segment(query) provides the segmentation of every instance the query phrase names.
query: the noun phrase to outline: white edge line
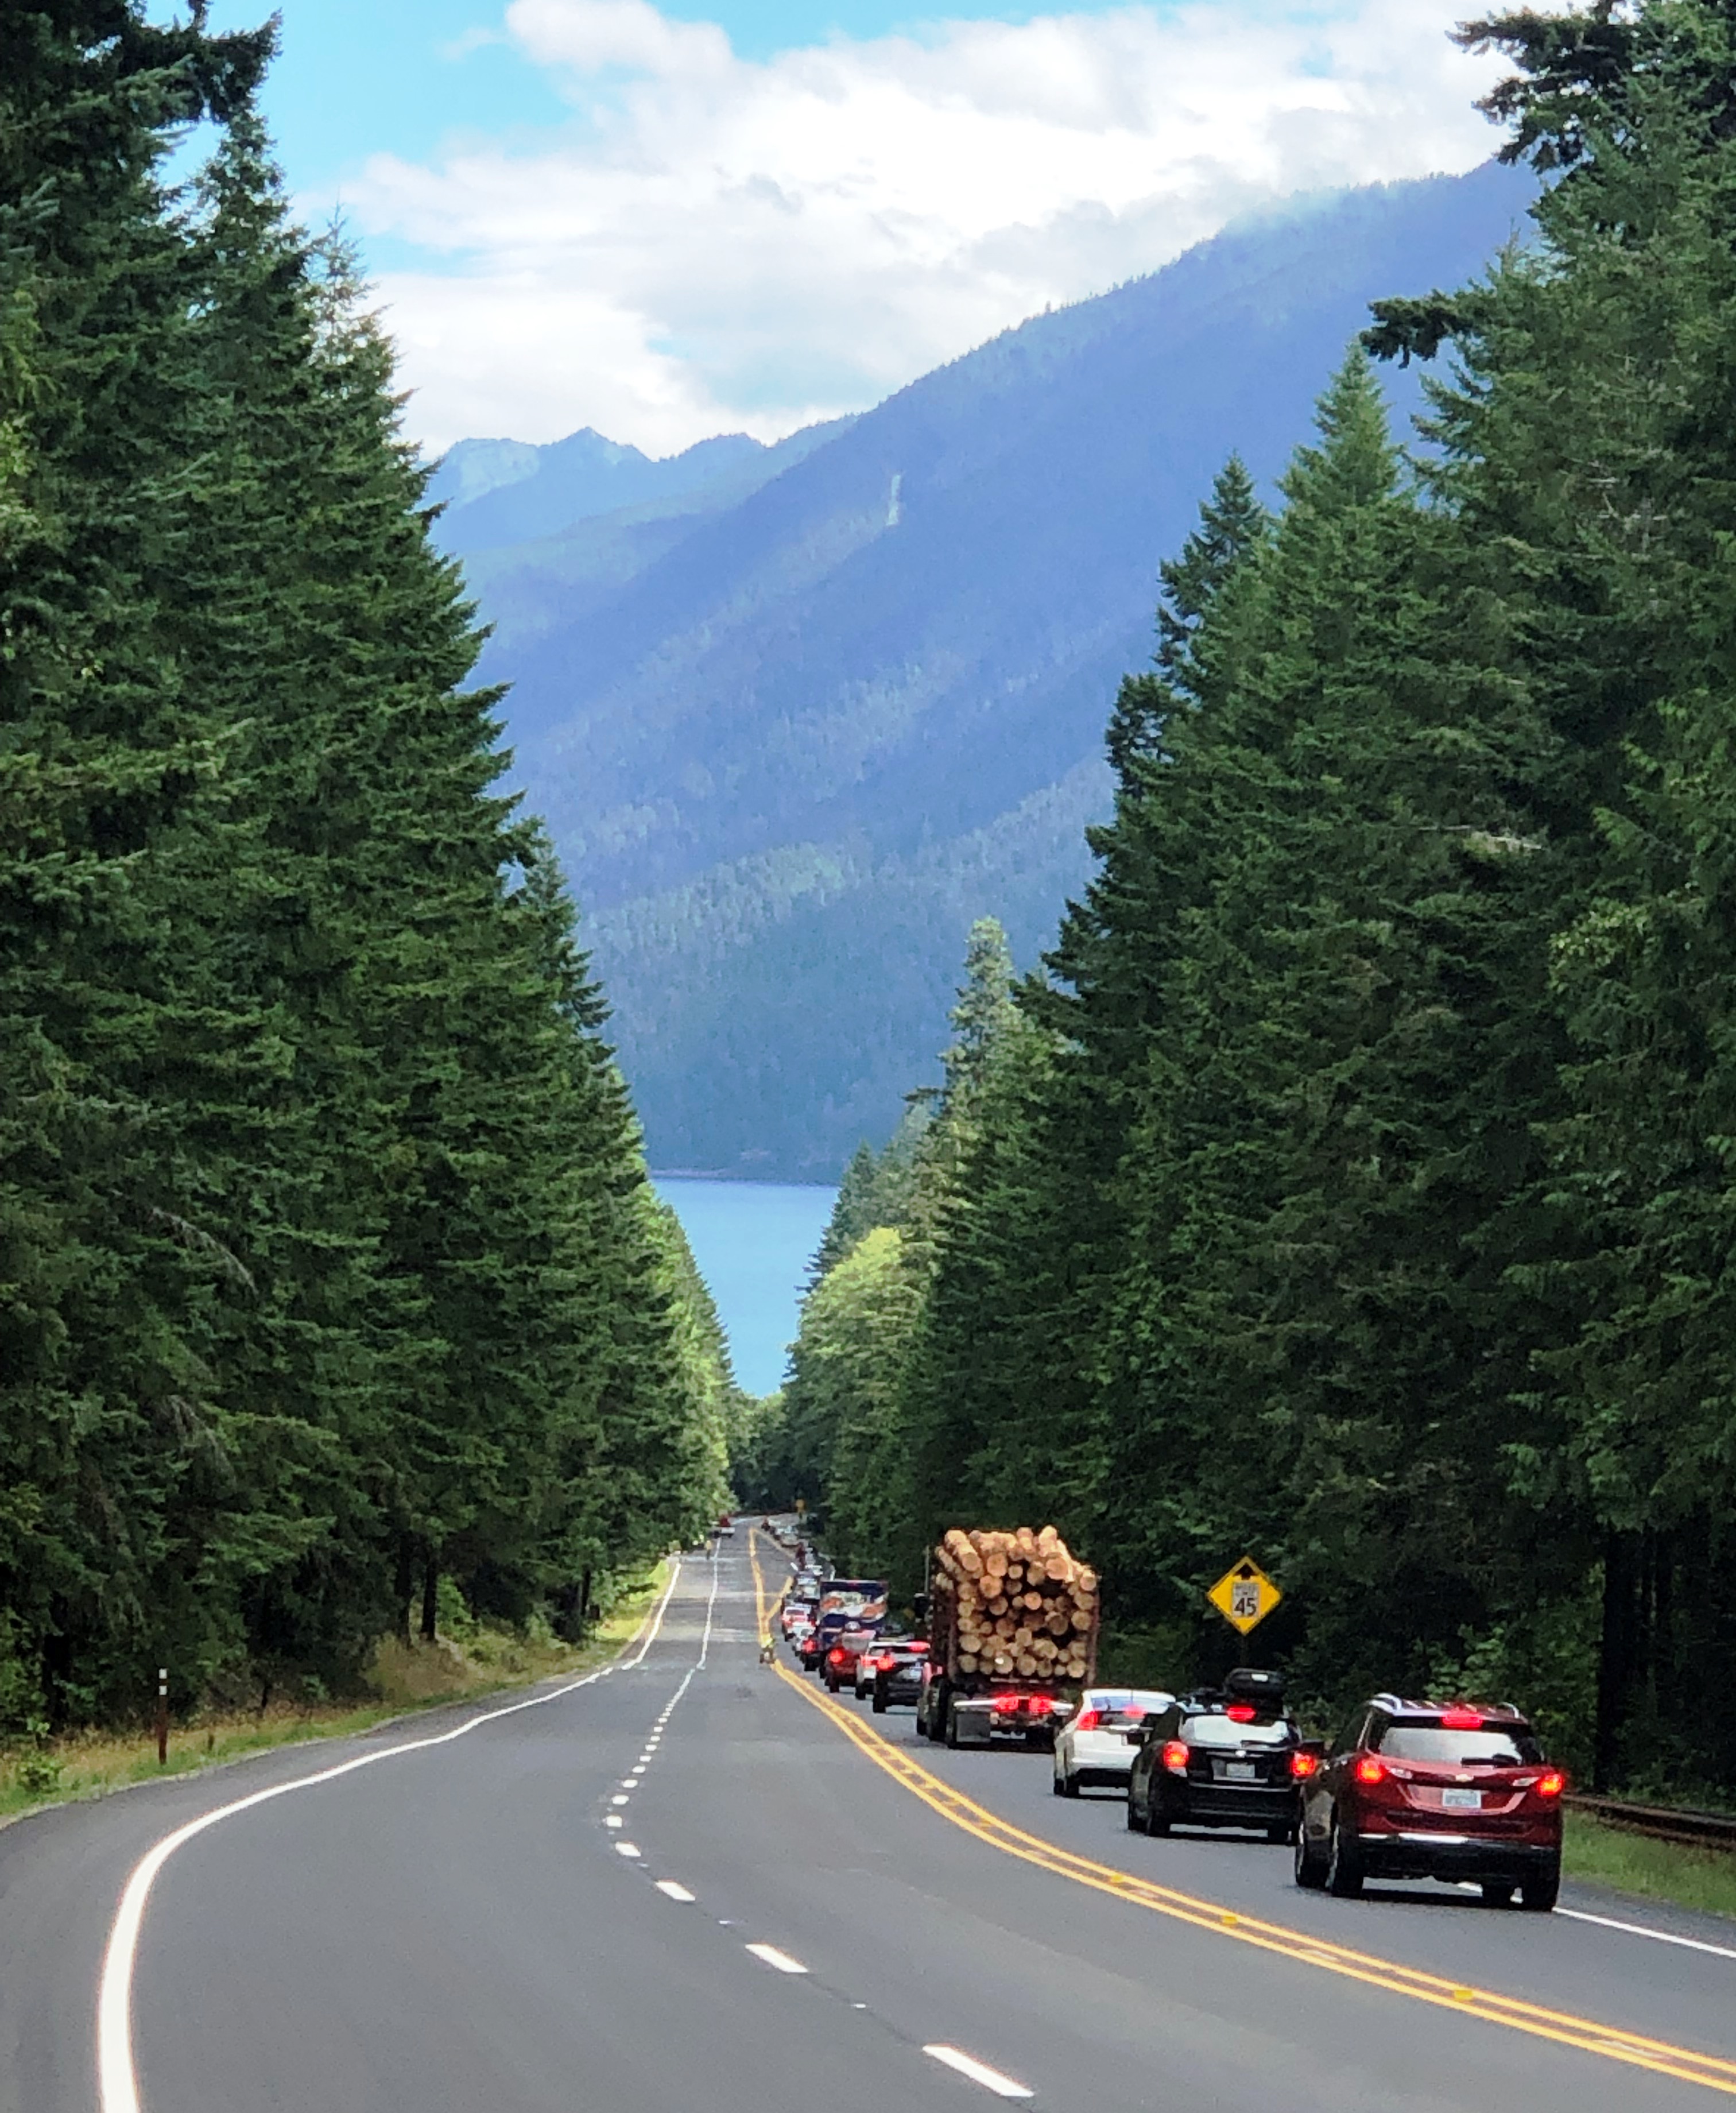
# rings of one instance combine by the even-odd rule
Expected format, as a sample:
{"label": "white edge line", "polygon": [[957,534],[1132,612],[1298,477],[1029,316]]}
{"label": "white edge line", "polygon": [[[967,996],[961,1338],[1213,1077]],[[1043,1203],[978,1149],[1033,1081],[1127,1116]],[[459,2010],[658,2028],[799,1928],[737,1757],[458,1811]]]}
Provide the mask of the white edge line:
{"label": "white edge line", "polygon": [[963,2051],[947,2044],[925,2044],[922,2051],[1002,2097],[1009,2099],[1032,2099],[1035,2095],[1032,2090]]}
{"label": "white edge line", "polygon": [[747,1951],[766,1965],[786,1974],[806,1974],[809,1970],[805,1965],[771,1945],[762,1942],[752,1942],[745,1946]]}
{"label": "white edge line", "polygon": [[681,1558],[677,1555],[673,1560],[669,1580],[649,1630],[636,1654],[630,1658],[624,1658],[618,1662],[624,1668],[636,1667],[642,1662],[652,1645],[655,1642],[681,1572]]}
{"label": "white edge line", "polygon": [[133,1969],[145,1906],[156,1878],[175,1851],[203,1832],[227,1818],[300,1790],[316,1787],[392,1758],[449,1744],[486,1723],[562,1699],[604,1677],[607,1668],[557,1689],[479,1714],[445,1732],[394,1745],[281,1784],[274,1785],[211,1810],[161,1838],[133,1869],[123,1889],[104,1953],[98,2004],[98,2074],[99,2113],[143,2113],[131,2049],[131,1987]]}
{"label": "white edge line", "polygon": [[1579,1920],[1628,1933],[1725,1958],[1736,1960],[1736,1949],[1644,1926],[1558,1905],[1554,1913],[1558,1916]]}

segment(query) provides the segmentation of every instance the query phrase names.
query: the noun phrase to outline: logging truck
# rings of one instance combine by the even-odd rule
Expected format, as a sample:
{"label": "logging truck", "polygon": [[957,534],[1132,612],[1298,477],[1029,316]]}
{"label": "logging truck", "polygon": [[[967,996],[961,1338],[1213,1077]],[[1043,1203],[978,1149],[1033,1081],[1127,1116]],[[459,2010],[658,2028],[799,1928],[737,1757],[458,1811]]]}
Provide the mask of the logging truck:
{"label": "logging truck", "polygon": [[1056,1720],[1095,1672],[1100,1611],[1097,1575],[1073,1557],[1052,1525],[1038,1529],[950,1531],[931,1557],[927,1604],[930,1650],[917,1715],[919,1733],[950,1746],[982,1746],[1014,1737],[1039,1749],[1051,1744]]}

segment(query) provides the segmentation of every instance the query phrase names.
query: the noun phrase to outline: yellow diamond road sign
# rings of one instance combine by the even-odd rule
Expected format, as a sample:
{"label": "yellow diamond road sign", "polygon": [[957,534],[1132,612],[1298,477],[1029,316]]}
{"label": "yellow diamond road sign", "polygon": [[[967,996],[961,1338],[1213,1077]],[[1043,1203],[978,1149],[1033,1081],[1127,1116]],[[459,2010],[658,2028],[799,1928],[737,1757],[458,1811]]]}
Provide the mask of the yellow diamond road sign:
{"label": "yellow diamond road sign", "polygon": [[1279,1589],[1250,1557],[1245,1557],[1210,1588],[1208,1595],[1212,1604],[1237,1630],[1246,1636],[1277,1606],[1282,1596]]}

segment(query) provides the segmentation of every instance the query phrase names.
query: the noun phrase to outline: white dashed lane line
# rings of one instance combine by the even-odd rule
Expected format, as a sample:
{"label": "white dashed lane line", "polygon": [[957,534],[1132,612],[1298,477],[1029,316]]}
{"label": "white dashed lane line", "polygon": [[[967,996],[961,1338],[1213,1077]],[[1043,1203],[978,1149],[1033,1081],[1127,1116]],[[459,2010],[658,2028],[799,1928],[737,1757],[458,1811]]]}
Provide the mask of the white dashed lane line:
{"label": "white dashed lane line", "polygon": [[619,1841],[614,1845],[617,1853],[626,1858],[637,1860],[641,1853],[636,1845],[627,1841]]}
{"label": "white dashed lane line", "polygon": [[655,1881],[656,1889],[672,1900],[685,1903],[693,1903],[696,1899],[696,1895],[672,1878]]}
{"label": "white dashed lane line", "polygon": [[774,1946],[763,1942],[752,1942],[745,1946],[749,1953],[767,1965],[783,1974],[793,1975],[805,1975],[809,1970],[805,1965]]}
{"label": "white dashed lane line", "polygon": [[949,2045],[936,2043],[925,2045],[922,2051],[1004,2099],[1029,2100],[1036,2095],[1031,2089],[963,2051]]}

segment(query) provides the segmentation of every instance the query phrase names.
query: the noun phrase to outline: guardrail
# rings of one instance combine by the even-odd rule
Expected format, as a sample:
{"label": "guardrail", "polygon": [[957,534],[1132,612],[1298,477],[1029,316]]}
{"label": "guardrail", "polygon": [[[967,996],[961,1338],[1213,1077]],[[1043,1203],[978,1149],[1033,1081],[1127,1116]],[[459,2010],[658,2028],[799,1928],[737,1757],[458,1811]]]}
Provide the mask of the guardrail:
{"label": "guardrail", "polygon": [[1571,1809],[1606,1825],[1651,1837],[1719,1851],[1736,1851],[1736,1817],[1686,1810],[1652,1806],[1592,1794],[1570,1793],[1564,1801]]}

